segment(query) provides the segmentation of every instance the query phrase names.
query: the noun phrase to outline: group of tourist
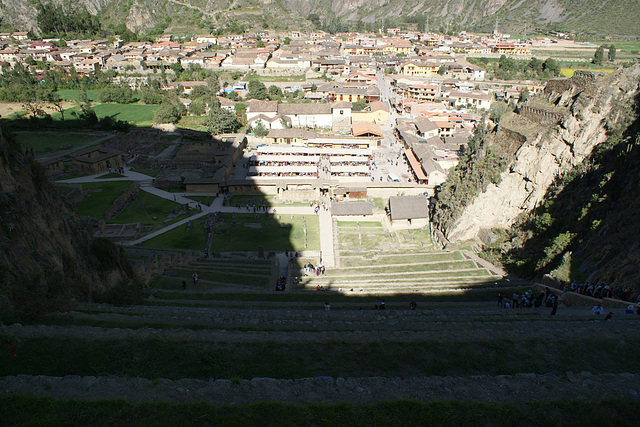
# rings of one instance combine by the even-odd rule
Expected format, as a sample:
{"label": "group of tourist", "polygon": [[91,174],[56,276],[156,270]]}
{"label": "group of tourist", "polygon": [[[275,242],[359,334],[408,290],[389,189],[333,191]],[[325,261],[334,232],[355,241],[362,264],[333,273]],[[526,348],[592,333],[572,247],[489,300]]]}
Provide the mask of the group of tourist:
{"label": "group of tourist", "polygon": [[276,291],[285,291],[286,289],[286,277],[284,276],[280,276],[276,281],[276,288],[275,286]]}
{"label": "group of tourist", "polygon": [[598,284],[592,284],[588,282],[584,283],[578,283],[574,281],[570,284],[562,283],[559,289],[566,292],[569,291],[596,298],[610,298],[619,299],[625,301],[629,301],[631,298],[631,288],[625,286],[621,287]]}
{"label": "group of tourist", "polygon": [[533,290],[528,290],[521,294],[514,292],[510,298],[504,295],[500,291],[498,294],[498,306],[506,308],[532,308],[530,307],[538,308],[543,306],[550,307],[557,306],[557,301],[559,297],[548,288],[547,287],[544,293],[539,293],[534,299]]}
{"label": "group of tourist", "polygon": [[314,209],[314,213],[317,215],[321,208],[322,209],[326,212],[327,210],[328,212],[328,205],[324,202],[321,204],[315,201],[314,201],[310,203],[311,207]]}
{"label": "group of tourist", "polygon": [[307,273],[314,274],[318,276],[321,275],[325,275],[325,270],[326,272],[325,266],[321,264],[317,266],[314,266],[314,265],[310,263],[304,266],[304,272]]}

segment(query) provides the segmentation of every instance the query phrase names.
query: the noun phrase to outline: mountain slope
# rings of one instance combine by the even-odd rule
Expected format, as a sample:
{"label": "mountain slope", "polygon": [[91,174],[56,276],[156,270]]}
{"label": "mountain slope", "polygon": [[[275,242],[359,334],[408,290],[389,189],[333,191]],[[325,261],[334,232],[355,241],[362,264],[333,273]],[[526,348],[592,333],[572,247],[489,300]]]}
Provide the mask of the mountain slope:
{"label": "mountain slope", "polygon": [[19,151],[19,145],[12,138],[8,138],[0,132],[0,320],[15,319],[25,315],[33,315],[72,298],[87,299],[106,299],[110,290],[119,287],[120,296],[134,290],[134,274],[115,246],[106,240],[91,238],[87,226],[75,211],[58,194],[48,182],[44,167]]}
{"label": "mountain slope", "polygon": [[446,214],[451,208],[443,192],[438,193],[433,218],[442,241],[457,241],[479,237],[488,251],[518,274],[537,275],[552,272],[568,280],[578,278],[637,286],[640,275],[640,247],[636,239],[640,231],[640,218],[638,214],[640,147],[638,114],[640,106],[640,63],[630,68],[619,70],[609,76],[596,77],[590,73],[579,73],[572,78],[552,80],[547,85],[543,93],[502,120],[490,140],[491,146],[507,160],[507,166],[498,179],[485,186],[460,213]]}
{"label": "mountain slope", "polygon": [[[462,0],[425,1],[407,0],[290,0],[79,0],[76,4],[85,7],[90,13],[99,15],[105,25],[125,23],[133,31],[145,32],[159,26],[163,28],[168,26],[171,31],[220,28],[234,22],[261,28],[265,27],[278,29],[301,28],[310,25],[304,18],[311,13],[317,13],[323,22],[336,17],[345,20],[371,22],[378,21],[396,25],[406,21],[409,17],[413,17],[412,21],[428,22],[431,30],[458,30],[491,31],[497,23],[500,31],[519,34],[524,30],[553,29],[595,35],[640,35],[636,17],[640,15],[640,3],[636,0],[612,0],[608,1],[586,0],[578,2],[571,0]],[[19,28],[36,28],[36,6],[29,0],[0,0],[0,14],[4,22]],[[66,0],[50,0],[56,3],[72,4]]]}

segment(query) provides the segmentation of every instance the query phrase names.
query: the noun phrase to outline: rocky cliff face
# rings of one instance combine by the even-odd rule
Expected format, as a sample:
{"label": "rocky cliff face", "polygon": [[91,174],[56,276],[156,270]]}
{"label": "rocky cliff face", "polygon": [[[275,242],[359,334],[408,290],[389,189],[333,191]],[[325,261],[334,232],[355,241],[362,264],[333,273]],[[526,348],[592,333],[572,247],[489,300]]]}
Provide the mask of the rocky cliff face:
{"label": "rocky cliff face", "polygon": [[556,177],[563,174],[584,160],[596,146],[607,139],[607,128],[615,123],[618,113],[617,106],[631,101],[637,93],[640,75],[640,64],[631,68],[617,71],[611,75],[597,77],[589,73],[577,73],[571,78],[550,81],[542,94],[530,102],[530,108],[524,108],[505,119],[493,137],[493,144],[513,147],[513,159],[507,171],[503,172],[499,185],[492,184],[471,203],[449,229],[444,231],[449,241],[467,240],[476,237],[481,229],[509,228],[520,214],[528,212],[539,205]]}
{"label": "rocky cliff face", "polygon": [[45,308],[53,300],[63,301],[70,298],[104,298],[109,289],[119,286],[127,286],[133,283],[133,273],[126,266],[117,250],[110,242],[92,239],[83,221],[69,204],[65,203],[48,182],[42,166],[20,152],[17,143],[0,132],[0,316],[6,318],[11,311],[24,313],[25,306],[33,313]]}

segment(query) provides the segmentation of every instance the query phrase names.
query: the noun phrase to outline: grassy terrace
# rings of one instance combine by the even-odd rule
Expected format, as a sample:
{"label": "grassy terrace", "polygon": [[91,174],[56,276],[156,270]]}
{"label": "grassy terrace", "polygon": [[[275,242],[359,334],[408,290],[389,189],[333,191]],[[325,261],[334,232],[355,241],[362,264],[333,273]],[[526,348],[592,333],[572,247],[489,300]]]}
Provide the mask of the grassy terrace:
{"label": "grassy terrace", "polygon": [[16,133],[19,139],[23,149],[33,149],[34,153],[36,157],[54,154],[58,152],[70,149],[82,145],[93,142],[97,143],[109,138],[103,134],[95,133],[63,132],[58,131],[52,132],[43,131],[39,132],[22,132]]}
{"label": "grassy terrace", "polygon": [[[141,190],[136,197],[116,218],[107,222],[121,224],[137,222],[150,227],[150,231],[155,231],[185,218],[192,213],[184,212],[183,206],[179,203],[159,197]],[[176,209],[179,214],[174,216],[173,213]]]}
{"label": "grassy terrace", "polygon": [[79,202],[74,206],[81,215],[89,216],[96,219],[100,219],[104,218],[105,211],[112,205],[116,198],[120,196],[125,189],[131,185],[132,181],[116,181],[112,182],[106,182],[86,183],[82,184],[83,190],[90,193],[89,198]]}
{"label": "grassy terrace", "polygon": [[[211,251],[220,252],[249,251],[256,251],[259,244],[264,246],[265,251],[306,250],[319,250],[319,224],[317,216],[313,215],[297,216],[285,215],[267,216],[263,213],[255,214],[228,214],[222,215],[224,221],[215,227],[212,247]],[[151,242],[148,246],[155,246]],[[176,247],[174,246],[161,246],[165,247]],[[305,228],[306,230],[306,242],[305,239]]]}
{"label": "grassy terrace", "polygon": [[[364,376],[400,376],[445,375],[468,376],[481,372],[487,375],[506,375],[522,372],[563,374],[567,371],[579,371],[620,373],[625,372],[640,373],[640,352],[636,351],[640,341],[632,340],[623,345],[617,339],[569,340],[560,341],[537,339],[512,341],[507,338],[501,339],[466,341],[373,342],[361,343],[339,342],[316,343],[312,342],[249,342],[243,343],[132,339],[121,340],[115,339],[33,338],[24,340],[20,346],[20,357],[13,358],[8,352],[0,352],[0,376],[23,374],[60,376],[69,375],[112,375],[153,379],[164,378],[171,379],[190,378],[206,380],[210,378],[246,378],[261,377],[284,378],[301,378],[326,375],[335,377]],[[590,355],[576,360],[575,354]],[[624,359],[624,364],[616,363]]]}
{"label": "grassy terrace", "polygon": [[558,425],[561,419],[566,426],[604,425],[627,425],[627,421],[635,418],[637,410],[636,402],[623,399],[604,399],[593,402],[570,400],[551,402],[533,402],[523,405],[491,403],[457,402],[424,402],[401,400],[357,405],[348,403],[300,405],[270,402],[247,405],[217,405],[209,403],[178,404],[174,403],[128,403],[121,400],[106,400],[98,402],[64,401],[47,398],[16,396],[0,396],[0,406],[4,407],[3,418],[7,425],[125,425],[190,425],[195,420],[204,425],[253,425],[294,426],[305,425],[334,426],[339,425],[370,426],[373,418],[376,425],[416,425],[416,420],[427,421],[433,425],[466,425],[483,426],[506,425]]}

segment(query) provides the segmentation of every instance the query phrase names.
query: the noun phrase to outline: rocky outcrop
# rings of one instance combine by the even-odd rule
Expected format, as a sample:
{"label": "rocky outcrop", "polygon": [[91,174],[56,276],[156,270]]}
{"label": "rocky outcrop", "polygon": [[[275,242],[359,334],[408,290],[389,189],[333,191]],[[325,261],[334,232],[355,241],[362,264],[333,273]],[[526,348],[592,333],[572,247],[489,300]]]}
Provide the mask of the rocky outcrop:
{"label": "rocky outcrop", "polygon": [[[550,81],[537,105],[547,103],[553,107],[547,116],[539,107],[527,110],[526,115],[517,115],[511,120],[507,118],[506,125],[495,133],[493,143],[499,146],[510,145],[517,148],[508,170],[501,174],[501,182],[497,185],[492,184],[464,209],[463,213],[445,233],[448,240],[455,241],[475,238],[481,228],[507,228],[512,225],[518,216],[535,208],[543,199],[549,187],[556,177],[564,173],[584,160],[596,146],[607,139],[607,126],[611,126],[617,119],[617,105],[630,102],[637,92],[640,74],[640,64],[628,69],[621,69],[609,76],[596,77],[589,73],[578,73],[572,78]],[[537,120],[533,122],[530,117],[534,115],[550,117],[552,120]],[[565,108],[569,113],[560,117],[552,111]],[[513,140],[525,141],[518,146]]]}
{"label": "rocky outcrop", "polygon": [[110,289],[133,280],[133,272],[122,259],[116,248],[108,242],[94,241],[90,235],[87,225],[68,203],[64,201],[48,182],[44,168],[32,159],[22,154],[17,143],[5,137],[0,130],[0,310],[20,311],[21,307],[37,303],[40,309],[49,299],[74,297],[88,299],[104,295]]}

